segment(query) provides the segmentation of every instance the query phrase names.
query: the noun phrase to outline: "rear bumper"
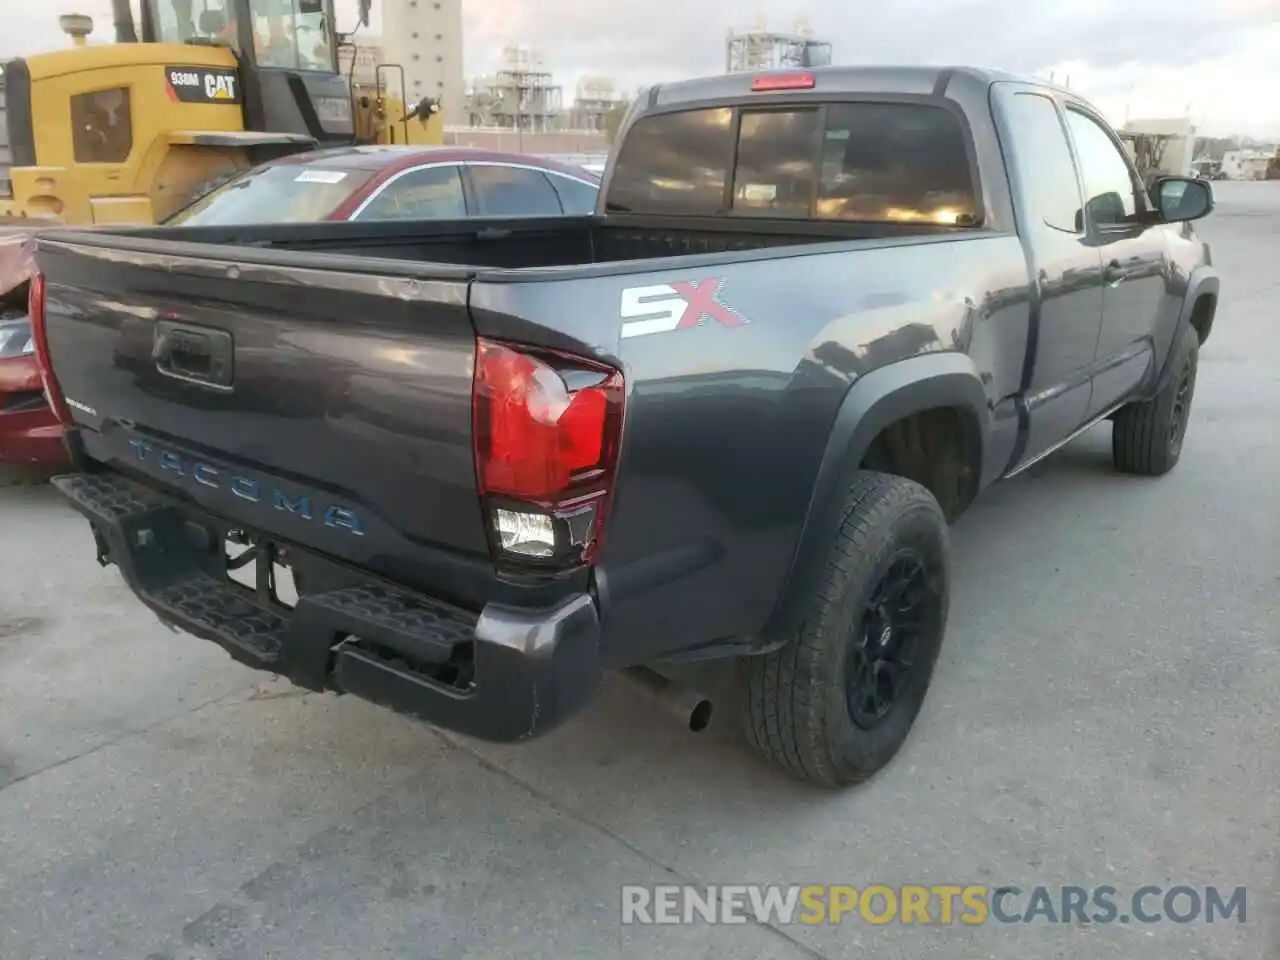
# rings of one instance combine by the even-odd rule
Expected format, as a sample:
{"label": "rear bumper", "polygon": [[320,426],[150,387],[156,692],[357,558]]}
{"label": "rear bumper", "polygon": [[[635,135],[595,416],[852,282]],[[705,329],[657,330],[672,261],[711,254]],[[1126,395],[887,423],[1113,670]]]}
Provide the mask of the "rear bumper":
{"label": "rear bumper", "polygon": [[403,588],[372,579],[302,596],[292,610],[225,578],[222,539],[227,523],[117,473],[79,474],[54,477],[53,486],[92,524],[101,562],[116,564],[136,596],[168,624],[218,644],[245,665],[285,676],[302,687],[352,694],[430,723],[489,741],[512,741],[535,737],[553,728],[591,700],[600,683],[599,618],[591,596],[576,595],[553,609],[534,611],[490,605],[477,615]]}

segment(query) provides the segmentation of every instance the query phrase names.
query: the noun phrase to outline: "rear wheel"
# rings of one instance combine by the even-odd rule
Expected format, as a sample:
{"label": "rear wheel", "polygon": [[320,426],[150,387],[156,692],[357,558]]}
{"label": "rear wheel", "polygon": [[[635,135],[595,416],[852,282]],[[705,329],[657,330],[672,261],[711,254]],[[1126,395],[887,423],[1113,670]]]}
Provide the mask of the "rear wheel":
{"label": "rear wheel", "polygon": [[748,739],[759,752],[797,778],[828,786],[846,786],[864,781],[890,761],[903,745],[925,698],[944,633],[949,599],[950,551],[946,522],[937,501],[923,486],[897,476],[863,472],[848,492],[837,537],[799,632],[781,649],[748,662],[744,720]]}
{"label": "rear wheel", "polygon": [[1190,415],[1198,368],[1199,337],[1195,329],[1188,325],[1175,347],[1173,374],[1159,393],[1148,401],[1132,403],[1122,408],[1114,415],[1112,441],[1114,466],[1124,473],[1153,476],[1165,474],[1175,466],[1180,458]]}

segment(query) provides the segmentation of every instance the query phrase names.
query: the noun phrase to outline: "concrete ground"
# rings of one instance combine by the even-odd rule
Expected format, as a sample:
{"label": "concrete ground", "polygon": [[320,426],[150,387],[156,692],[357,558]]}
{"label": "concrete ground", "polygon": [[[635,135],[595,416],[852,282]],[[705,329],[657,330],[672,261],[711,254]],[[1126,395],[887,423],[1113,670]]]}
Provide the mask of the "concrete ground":
{"label": "concrete ground", "polygon": [[[1203,357],[1188,444],[1178,470],[1160,481],[1118,477],[1109,466],[1109,426],[1099,427],[1022,477],[993,489],[954,530],[959,574],[948,641],[927,704],[904,754],[866,787],[835,795],[793,785],[746,754],[727,724],[694,738],[629,691],[613,687],[579,720],[546,740],[514,748],[461,742],[351,699],[306,694],[238,667],[213,646],[166,630],[128,594],[115,570],[96,567],[87,526],[42,488],[0,490],[0,959],[240,958],[682,958],[1080,958],[1249,960],[1280,956],[1280,609],[1280,329],[1280,183],[1218,185],[1219,212],[1202,226],[1223,274],[1223,306]],[[874,926],[858,920],[826,926],[621,926],[621,885],[683,883],[1114,885],[1124,897],[1142,884],[1247,887],[1247,921],[1187,924]]]}

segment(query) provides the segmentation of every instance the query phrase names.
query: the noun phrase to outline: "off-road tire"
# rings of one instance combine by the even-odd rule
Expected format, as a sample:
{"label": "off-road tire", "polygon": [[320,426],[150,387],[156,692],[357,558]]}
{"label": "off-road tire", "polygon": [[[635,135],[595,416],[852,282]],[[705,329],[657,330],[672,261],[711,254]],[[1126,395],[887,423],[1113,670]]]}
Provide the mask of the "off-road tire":
{"label": "off-road tire", "polygon": [[1112,447],[1114,468],[1125,473],[1157,477],[1169,472],[1180,459],[1191,410],[1198,368],[1199,339],[1195,330],[1187,325],[1174,348],[1173,373],[1159,393],[1147,401],[1130,403],[1117,411],[1113,418]]}
{"label": "off-road tire", "polygon": [[[904,743],[922,705],[945,632],[951,567],[949,535],[943,512],[930,492],[915,482],[888,474],[861,472],[848,490],[827,564],[795,636],[776,651],[747,660],[743,723],[748,741],[762,755],[798,779],[833,788],[857,784],[872,776],[893,758]],[[864,608],[887,574],[905,556],[918,556],[928,580],[929,624],[918,634],[907,688],[882,719],[869,729],[854,722],[846,672],[863,652],[855,649],[857,637],[866,635]]]}

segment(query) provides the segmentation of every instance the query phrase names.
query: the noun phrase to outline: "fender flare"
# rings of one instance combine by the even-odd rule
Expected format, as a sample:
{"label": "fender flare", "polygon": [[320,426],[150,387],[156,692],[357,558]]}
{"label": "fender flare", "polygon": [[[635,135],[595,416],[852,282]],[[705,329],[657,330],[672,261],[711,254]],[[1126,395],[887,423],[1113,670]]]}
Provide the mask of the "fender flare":
{"label": "fender flare", "polygon": [[[1190,276],[1179,319],[1180,324],[1184,322],[1189,324],[1196,304],[1201,296],[1210,295],[1217,298],[1220,288],[1220,277],[1217,271],[1211,266],[1206,264],[1198,267],[1193,270]],[[1205,335],[1206,340],[1210,331],[1206,330]]]}
{"label": "fender flare", "polygon": [[[1167,353],[1162,362],[1153,395],[1165,387],[1174,373],[1172,360],[1176,355],[1177,347],[1185,331],[1191,324],[1191,318],[1199,298],[1206,295],[1218,297],[1220,286],[1220,277],[1216,269],[1206,264],[1195,268],[1190,275],[1173,335]],[[1205,336],[1206,341],[1210,331],[1206,329]]]}
{"label": "fender flare", "polygon": [[782,646],[800,627],[809,599],[822,576],[838,530],[839,514],[845,496],[870,446],[881,431],[899,419],[936,407],[958,407],[967,412],[972,434],[966,441],[976,462],[972,478],[974,494],[981,481],[982,463],[990,428],[990,404],[974,362],[966,354],[951,352],[919,355],[877,369],[857,380],[847,391],[833,422],[789,569],[775,607],[761,634],[762,652]]}

